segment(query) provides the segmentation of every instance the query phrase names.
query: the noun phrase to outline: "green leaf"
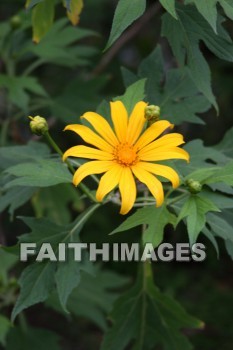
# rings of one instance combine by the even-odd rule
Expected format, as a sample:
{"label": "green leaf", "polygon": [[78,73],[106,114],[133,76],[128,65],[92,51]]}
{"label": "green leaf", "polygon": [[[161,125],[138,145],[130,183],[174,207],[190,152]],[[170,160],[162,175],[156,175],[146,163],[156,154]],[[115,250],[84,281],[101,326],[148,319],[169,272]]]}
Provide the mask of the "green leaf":
{"label": "green leaf", "polygon": [[31,9],[31,8],[39,3],[43,2],[44,1],[46,0],[26,0],[25,8],[27,9]]}
{"label": "green leaf", "polygon": [[211,230],[212,236],[214,235],[218,237],[221,237],[224,241],[226,249],[230,257],[233,258],[233,237],[232,228],[233,224],[232,215],[232,208],[231,210],[225,209],[221,214],[221,215],[213,213],[211,213],[207,214],[207,220]]}
{"label": "green leaf", "polygon": [[221,25],[221,21],[219,20],[217,25],[218,35],[216,35],[211,27],[193,6],[177,5],[178,22],[168,14],[163,15],[163,20],[162,35],[166,36],[179,63],[184,65],[186,55],[190,74],[196,86],[215,107],[217,110],[217,105],[211,87],[211,79],[209,67],[199,48],[199,44],[200,40],[204,41],[209,50],[213,52],[217,56],[222,59],[229,61],[233,61],[233,50],[232,41]]}
{"label": "green leaf", "polygon": [[218,170],[221,169],[217,166],[211,166],[213,167],[208,167],[196,170],[191,173],[187,176],[186,176],[185,180],[191,179],[195,179],[195,180],[200,182],[201,184],[205,184],[207,179],[212,175]]}
{"label": "green leaf", "polygon": [[210,108],[210,104],[204,96],[200,94],[193,83],[187,70],[188,69],[170,69],[167,74],[163,92],[158,104],[160,105],[161,111],[161,115],[165,118],[175,123],[176,124],[180,124],[185,121],[191,123],[206,124],[197,114],[206,112]]}
{"label": "green leaf", "polygon": [[206,1],[194,0],[186,0],[186,3],[194,3],[198,10],[211,26],[215,32],[216,34],[217,32],[217,9],[216,7],[218,2],[222,6],[225,12],[226,16],[227,16],[232,19],[233,19],[233,4],[231,0],[210,0]]}
{"label": "green leaf", "polygon": [[185,121],[202,124],[204,123],[197,114],[204,112],[210,108],[210,104],[206,98],[199,93],[195,85],[191,79],[187,69],[171,69],[167,72],[165,71],[164,60],[160,46],[157,46],[155,50],[147,57],[141,63],[138,70],[138,77],[131,72],[125,69],[122,69],[123,79],[127,87],[138,79],[146,78],[145,92],[146,94],[146,100],[151,104],[159,105],[161,110],[161,114],[164,119],[167,119],[173,123],[179,124]]}
{"label": "green leaf", "polygon": [[133,350],[147,350],[154,349],[156,344],[163,345],[165,350],[178,349],[190,350],[192,347],[188,340],[179,330],[183,328],[199,328],[203,326],[202,322],[188,315],[182,307],[178,303],[168,296],[160,292],[154,284],[151,273],[147,271],[147,275],[144,271],[144,277],[141,272],[136,284],[132,289],[121,296],[116,302],[110,317],[112,321],[112,326],[107,332],[104,338],[101,350],[123,350],[133,341]]}
{"label": "green leaf", "polygon": [[16,187],[12,188],[8,188],[10,189],[0,196],[0,212],[4,211],[7,207],[9,207],[8,211],[11,216],[11,218],[14,214],[14,211],[23,205],[28,201],[29,201],[34,194],[36,192],[37,188],[31,187]]}
{"label": "green leaf", "polygon": [[7,274],[10,269],[15,265],[18,259],[17,258],[17,257],[4,251],[5,250],[0,249],[0,259],[1,263],[0,266],[0,280],[2,280],[5,282],[7,278]]}
{"label": "green leaf", "polygon": [[32,162],[38,159],[41,159],[49,156],[50,155],[50,151],[47,145],[39,142],[30,141],[27,145],[19,146],[0,147],[0,167],[1,169],[5,169],[13,165],[18,164],[29,161]]}
{"label": "green leaf", "polygon": [[75,261],[73,256],[69,256],[67,261],[59,265],[58,269],[55,275],[56,284],[60,302],[63,309],[67,312],[68,312],[66,305],[69,297],[74,288],[75,288],[79,285],[81,277],[80,272],[81,269],[82,271],[83,265]]}
{"label": "green leaf", "polygon": [[226,194],[233,195],[233,188],[223,183],[218,183],[214,184],[208,184],[208,185],[213,191],[217,191],[216,190]]}
{"label": "green leaf", "polygon": [[177,19],[177,16],[175,6],[175,0],[159,0],[162,6],[176,19]]}
{"label": "green leaf", "polygon": [[205,1],[193,0],[189,2],[194,2],[198,10],[211,26],[213,29],[216,34],[217,32],[217,9],[216,7],[218,0],[211,0]]}
{"label": "green leaf", "polygon": [[60,339],[59,335],[52,331],[46,329],[29,327],[28,331],[24,332],[20,327],[15,327],[10,331],[8,339],[6,350],[45,350],[45,343],[49,350],[61,350]]}
{"label": "green leaf", "polygon": [[206,198],[201,197],[201,195],[190,195],[188,199],[185,202],[181,210],[177,219],[177,225],[182,219],[186,218],[187,222],[187,228],[189,237],[190,245],[193,245],[196,241],[199,234],[205,226],[206,220],[206,214],[210,211],[220,211],[216,206],[216,205]]}
{"label": "green leaf", "polygon": [[[56,262],[48,260],[44,262],[36,262],[26,268],[21,275],[19,282],[21,288],[20,293],[12,313],[12,321],[23,310],[37,303],[45,301],[49,296],[55,285],[55,276],[57,265],[59,270],[58,275],[56,278],[56,283],[60,299],[64,307],[69,295],[75,286],[78,285],[73,281],[78,278],[77,269],[69,271],[69,275],[67,277],[67,268],[61,267],[63,262]],[[41,245],[46,242],[51,244],[55,255],[58,251],[58,243],[79,242],[79,234],[83,226],[92,213],[99,207],[99,204],[95,204],[82,213],[73,223],[63,226],[58,225],[48,220],[22,217],[22,220],[31,228],[32,232],[29,234],[20,235],[20,243],[37,243],[37,250],[39,250]],[[80,270],[83,269],[83,262],[79,262],[80,266],[78,268],[78,275]]]}
{"label": "green leaf", "polygon": [[219,0],[219,2],[223,8],[226,15],[228,17],[232,20],[233,20],[233,4],[231,0]]}
{"label": "green leaf", "polygon": [[[71,253],[67,261],[59,264],[55,277],[56,285],[59,298],[62,308],[67,311],[66,305],[69,297],[74,288],[76,288],[80,281],[81,276],[80,274],[82,270],[91,271],[88,266],[85,261],[79,262],[75,261],[73,256]],[[96,208],[98,207],[94,205],[80,215],[75,228],[75,236],[79,235],[80,231],[82,230],[83,226],[87,220]]]}
{"label": "green leaf", "polygon": [[82,211],[83,207],[83,202],[80,198],[80,194],[78,190],[71,184],[60,184],[51,187],[41,188],[33,199],[32,204],[38,217],[46,217],[52,221],[56,222],[58,224],[68,224],[70,221],[71,223],[72,215],[70,208],[71,207],[75,212]]}
{"label": "green leaf", "polygon": [[104,100],[98,105],[97,109],[96,107],[96,112],[102,116],[108,121],[111,126],[112,124],[111,116],[110,103],[108,101]]}
{"label": "green leaf", "polygon": [[221,152],[226,156],[232,159],[233,151],[233,145],[232,141],[233,135],[233,128],[232,128],[228,130],[221,141],[221,142],[216,145],[215,148],[216,149]]}
{"label": "green leaf", "polygon": [[205,183],[209,184],[210,183],[214,183],[223,182],[228,185],[233,186],[233,161],[227,164],[221,169],[217,170],[215,174],[211,176],[206,180],[205,179]]}
{"label": "green leaf", "polygon": [[83,54],[85,58],[86,53],[82,53],[82,47],[77,45],[77,41],[90,36],[96,35],[96,33],[90,30],[77,27],[73,27],[68,25],[68,19],[62,18],[54,23],[54,24],[48,32],[38,44],[36,45],[32,43],[27,47],[28,51],[33,53],[40,58],[41,58],[42,62],[47,62],[68,67],[73,67],[80,63],[80,57],[83,61]]}
{"label": "green leaf", "polygon": [[45,1],[39,3],[33,8],[32,13],[32,18],[33,36],[33,40],[36,44],[37,43],[41,40],[48,31],[52,25],[54,20],[54,13],[55,13],[54,9],[55,5],[54,0],[43,0]]}
{"label": "green leaf", "polygon": [[174,225],[176,219],[174,215],[169,212],[165,206],[158,208],[150,206],[152,207],[146,207],[139,209],[133,214],[129,217],[119,226],[110,234],[113,234],[131,229],[140,225],[147,224],[148,226],[143,235],[143,243],[152,243],[155,248],[160,244],[163,239],[164,229],[166,225],[170,223],[170,224]]}
{"label": "green leaf", "polygon": [[[81,115],[88,110],[95,110],[100,100],[100,95],[99,91],[105,86],[106,82],[106,77],[102,76],[101,78],[95,78],[91,80],[85,82],[78,78],[73,79],[70,83],[66,86],[61,95],[57,96],[53,101],[51,108],[52,113],[58,117],[61,120],[67,124],[67,122],[72,123],[77,123]],[[79,92],[77,95],[77,90]]]}
{"label": "green leaf", "polygon": [[72,176],[67,168],[65,164],[60,161],[44,160],[38,160],[37,163],[29,163],[19,164],[11,167],[5,170],[6,173],[12,175],[16,176],[17,178],[10,181],[6,184],[5,189],[10,188],[13,186],[27,186],[46,187],[56,185],[62,183],[72,183]]}
{"label": "green leaf", "polygon": [[26,111],[28,109],[28,105],[30,100],[30,96],[28,92],[41,96],[47,96],[46,92],[43,88],[38,82],[36,78],[32,77],[28,77],[20,76],[22,77],[13,76],[15,77],[4,75],[5,74],[0,74],[0,87],[2,87],[6,88],[9,94],[9,98],[12,103],[18,107],[21,108]]}
{"label": "green leaf", "polygon": [[1,21],[0,26],[0,51],[1,53],[4,49],[5,44],[7,40],[9,34],[12,29],[10,23],[10,21]]}
{"label": "green leaf", "polygon": [[146,0],[134,0],[133,2],[130,0],[119,0],[114,15],[113,22],[109,39],[105,48],[106,51],[114,42],[115,42],[125,29],[144,13],[144,12],[146,8]]}
{"label": "green leaf", "polygon": [[51,291],[54,286],[54,272],[56,267],[55,263],[52,264],[40,262],[42,263],[36,263],[27,267],[23,272],[19,280],[19,284],[21,288],[20,296],[17,300],[12,313],[12,322],[20,312],[25,309],[37,303],[45,301],[48,297]]}
{"label": "green leaf", "polygon": [[[13,166],[19,165],[21,169],[24,165],[23,164],[30,162],[30,166],[34,167],[37,161],[40,162],[44,158],[48,158],[50,155],[50,151],[47,145],[37,142],[30,142],[24,146],[18,146],[2,147],[0,150],[0,167],[3,169],[8,169]],[[9,183],[12,180],[12,176],[7,175],[6,176],[4,172],[1,178],[0,212],[4,210],[9,206],[8,210],[11,216],[13,216],[15,210],[27,202],[34,194],[37,190],[37,188],[32,186],[28,187],[28,185],[26,182],[26,187],[20,186],[9,187],[5,188]],[[38,177],[38,172],[36,176]]]}
{"label": "green leaf", "polygon": [[[106,317],[108,313],[112,310],[113,304],[119,295],[121,290],[129,282],[127,278],[116,273],[115,272],[101,269],[99,265],[93,265],[91,274],[84,271],[82,274],[82,278],[77,288],[75,288],[68,299],[67,308],[70,313],[78,317],[86,318],[90,320],[103,330],[107,330],[108,327]],[[53,294],[45,304],[55,309],[58,312],[63,314],[65,310],[61,308],[57,295]],[[93,294],[93,286],[95,286],[95,290]]]}
{"label": "green leaf", "polygon": [[233,261],[233,242],[230,240],[225,240],[225,246],[227,251],[229,255],[232,259]]}
{"label": "green leaf", "polygon": [[129,86],[124,94],[124,95],[114,98],[114,101],[118,100],[122,101],[126,108],[126,109],[130,115],[136,103],[144,99],[145,95],[145,87],[146,79],[141,79]]}
{"label": "green leaf", "polygon": [[11,327],[11,324],[10,320],[9,320],[4,316],[0,315],[0,344],[3,346],[7,345],[6,344],[6,337]]}
{"label": "green leaf", "polygon": [[221,166],[229,161],[227,157],[217,149],[213,147],[208,147],[204,146],[203,141],[199,139],[197,139],[187,143],[184,148],[190,155],[190,162],[187,164],[177,163],[176,165],[180,172],[185,176],[196,179],[195,178],[196,175],[198,181],[198,176],[204,176],[204,178],[209,175],[215,170],[215,171],[219,168],[216,166]]}
{"label": "green leaf", "polygon": [[127,87],[133,84],[134,83],[138,80],[138,78],[136,74],[132,72],[128,69],[124,67],[121,67],[121,72],[125,88],[126,87]]}
{"label": "green leaf", "polygon": [[209,213],[207,217],[208,223],[210,225],[211,229],[215,234],[215,235],[220,237],[225,240],[229,240],[233,242],[233,239],[232,226],[224,217],[221,213],[221,216],[217,214]]}
{"label": "green leaf", "polygon": [[209,190],[205,188],[201,192],[202,197],[204,197],[208,199],[214,203],[219,209],[226,209],[233,208],[233,197],[216,191],[214,192]]}
{"label": "green leaf", "polygon": [[67,309],[66,305],[69,297],[73,289],[77,287],[79,285],[81,276],[80,275],[80,270],[82,269],[82,265],[74,261],[73,257],[70,258],[70,259],[62,264],[60,264],[56,273],[55,276],[59,298],[62,307],[66,312],[70,312]]}
{"label": "green leaf", "polygon": [[217,254],[217,258],[219,259],[219,250],[217,240],[216,241],[215,237],[211,231],[210,233],[210,230],[206,227],[204,227],[202,231],[203,234],[210,240],[213,245],[215,249]]}

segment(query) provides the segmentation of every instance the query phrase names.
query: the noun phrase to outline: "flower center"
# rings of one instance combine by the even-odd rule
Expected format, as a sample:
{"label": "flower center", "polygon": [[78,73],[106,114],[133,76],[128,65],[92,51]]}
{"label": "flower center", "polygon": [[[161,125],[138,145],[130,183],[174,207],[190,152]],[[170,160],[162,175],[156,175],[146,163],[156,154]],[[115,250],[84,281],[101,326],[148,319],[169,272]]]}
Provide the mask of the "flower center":
{"label": "flower center", "polygon": [[120,164],[125,166],[129,166],[137,164],[138,158],[137,154],[133,146],[131,146],[127,143],[122,143],[124,144],[120,144],[115,148],[114,153],[115,160]]}

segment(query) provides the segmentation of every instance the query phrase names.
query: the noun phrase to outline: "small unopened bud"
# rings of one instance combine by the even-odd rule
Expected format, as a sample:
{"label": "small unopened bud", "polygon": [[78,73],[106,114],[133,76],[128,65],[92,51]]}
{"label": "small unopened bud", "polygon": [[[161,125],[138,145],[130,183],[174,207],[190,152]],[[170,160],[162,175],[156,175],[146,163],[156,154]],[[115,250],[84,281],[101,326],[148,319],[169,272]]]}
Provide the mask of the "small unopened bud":
{"label": "small unopened bud", "polygon": [[31,119],[30,126],[31,132],[39,136],[44,135],[49,130],[47,122],[45,118],[38,116],[33,117],[29,116],[29,119]]}
{"label": "small unopened bud", "polygon": [[144,115],[146,119],[147,119],[150,124],[152,124],[157,121],[159,120],[160,116],[160,107],[155,105],[150,105],[145,108],[145,115]]}
{"label": "small unopened bud", "polygon": [[11,16],[10,22],[10,26],[11,24],[12,29],[17,29],[22,25],[22,21],[20,17],[21,16],[16,15],[12,17]]}
{"label": "small unopened bud", "polygon": [[188,179],[186,182],[186,186],[187,186],[189,191],[191,192],[189,193],[195,194],[199,193],[202,189],[202,184],[198,181],[192,179]]}

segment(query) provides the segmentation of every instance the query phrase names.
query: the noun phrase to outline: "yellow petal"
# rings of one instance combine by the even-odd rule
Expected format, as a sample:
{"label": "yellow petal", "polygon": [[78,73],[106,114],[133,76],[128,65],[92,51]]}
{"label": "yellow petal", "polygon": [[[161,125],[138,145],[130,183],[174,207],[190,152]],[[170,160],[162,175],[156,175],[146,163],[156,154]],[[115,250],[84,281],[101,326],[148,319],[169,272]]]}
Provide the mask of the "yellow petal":
{"label": "yellow petal", "polygon": [[119,143],[116,136],[108,122],[107,122],[105,118],[98,114],[93,112],[87,112],[80,118],[82,118],[88,121],[94,128],[107,142],[113,146],[115,146]]}
{"label": "yellow petal", "polygon": [[131,209],[132,208],[136,198],[136,186],[134,178],[130,168],[126,167],[124,168],[123,169],[122,174],[120,180],[119,187],[121,195],[121,200],[122,202],[121,207],[120,214],[127,214]]}
{"label": "yellow petal", "polygon": [[169,148],[178,146],[184,143],[183,137],[181,134],[175,133],[170,133],[172,134],[168,134],[161,137],[155,141],[147,145],[139,151],[139,156],[142,155],[142,156],[149,151],[156,150],[154,149],[159,148],[162,150],[164,147]]}
{"label": "yellow petal", "polygon": [[153,124],[144,132],[136,143],[135,146],[137,149],[141,149],[142,148],[154,140],[160,135],[167,129],[170,127],[171,129],[173,125],[168,121],[164,120],[159,120],[161,121],[158,121]]}
{"label": "yellow petal", "polygon": [[116,101],[114,102],[110,102],[111,112],[111,116],[116,134],[120,142],[126,142],[126,138],[128,122],[128,115],[126,110],[125,107],[121,101]]}
{"label": "yellow petal", "polygon": [[145,108],[148,104],[142,101],[136,104],[130,116],[128,125],[127,134],[127,141],[130,145],[134,144],[140,135],[145,124],[146,120],[144,116]]}
{"label": "yellow petal", "polygon": [[69,130],[73,131],[79,135],[84,141],[104,151],[108,152],[112,152],[113,147],[89,128],[83,125],[77,124],[72,124],[74,125],[70,125],[66,126],[64,130]]}
{"label": "yellow petal", "polygon": [[154,197],[156,201],[156,205],[157,207],[161,206],[164,200],[164,194],[162,185],[160,181],[153,175],[141,167],[139,163],[131,168],[134,174],[139,180],[140,181],[146,185],[151,193]]}
{"label": "yellow petal", "polygon": [[173,188],[175,188],[179,186],[179,177],[176,171],[171,168],[171,167],[159,164],[155,164],[147,162],[141,162],[137,164],[141,168],[147,171],[156,175],[161,176],[170,180],[172,184]]}
{"label": "yellow petal", "polygon": [[110,170],[109,170],[102,176],[100,181],[99,186],[96,193],[96,198],[98,201],[102,201],[105,196],[116,187],[119,183],[123,167],[117,164],[113,164],[113,162]]}
{"label": "yellow petal", "polygon": [[99,174],[108,171],[112,166],[112,161],[90,161],[80,166],[76,172],[75,173],[73,178],[73,182],[75,186],[79,186],[78,185],[83,179],[89,175],[94,174]]}
{"label": "yellow petal", "polygon": [[187,161],[189,161],[189,155],[185,150],[178,147],[172,147],[168,148],[164,147],[165,148],[158,148],[154,150],[150,151],[147,152],[142,155],[140,155],[140,160],[145,161],[156,161],[172,159],[183,159]]}
{"label": "yellow petal", "polygon": [[79,145],[81,146],[76,146],[72,147],[65,152],[63,156],[63,160],[64,160],[68,157],[75,157],[91,159],[104,160],[112,160],[113,158],[112,154],[99,150],[90,147]]}

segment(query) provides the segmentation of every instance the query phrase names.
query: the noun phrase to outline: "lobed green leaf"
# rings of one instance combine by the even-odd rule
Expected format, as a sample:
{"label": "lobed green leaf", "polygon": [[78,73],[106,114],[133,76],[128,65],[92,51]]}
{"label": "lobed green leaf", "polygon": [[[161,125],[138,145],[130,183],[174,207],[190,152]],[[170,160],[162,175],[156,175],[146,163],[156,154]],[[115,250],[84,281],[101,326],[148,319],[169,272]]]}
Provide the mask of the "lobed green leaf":
{"label": "lobed green leaf", "polygon": [[175,0],[159,0],[162,6],[176,19],[177,19],[176,9],[175,6]]}
{"label": "lobed green leaf", "polygon": [[149,350],[154,349],[155,345],[163,345],[165,350],[176,349],[181,349],[190,350],[192,347],[188,340],[179,330],[188,327],[199,328],[203,326],[201,322],[186,313],[182,307],[170,297],[160,292],[154,284],[151,273],[147,271],[144,275],[140,272],[136,285],[118,299],[110,316],[113,324],[106,334],[104,338],[101,350],[123,350],[133,341],[133,350]]}
{"label": "lobed green leaf", "polygon": [[72,176],[68,169],[66,165],[60,161],[44,160],[39,160],[35,163],[25,163],[16,165],[9,168],[4,171],[8,174],[13,175],[17,178],[16,179],[10,180],[5,186],[6,189],[11,188],[15,186],[19,186],[46,187],[56,185],[62,183],[72,183]]}
{"label": "lobed green leaf", "polygon": [[196,241],[198,236],[204,227],[206,222],[206,213],[213,211],[220,211],[218,207],[212,202],[208,199],[203,197],[200,195],[194,195],[190,194],[189,198],[185,202],[178,216],[176,224],[178,224],[182,219],[186,218],[187,222],[187,228],[189,237],[190,245],[193,245]]}
{"label": "lobed green leaf", "polygon": [[146,229],[143,234],[143,243],[152,243],[155,248],[160,244],[163,239],[164,229],[167,224],[171,224],[174,225],[176,220],[174,215],[168,211],[165,205],[157,209],[155,206],[146,207],[138,209],[135,213],[130,216],[111,233],[112,234],[125,231],[140,225],[149,225]]}
{"label": "lobed green leaf", "polygon": [[106,45],[105,50],[107,50],[119,37],[127,27],[131,24],[144,13],[146,6],[146,0],[134,0],[133,2],[130,0],[119,0],[115,11],[111,30],[110,35],[110,36]]}

